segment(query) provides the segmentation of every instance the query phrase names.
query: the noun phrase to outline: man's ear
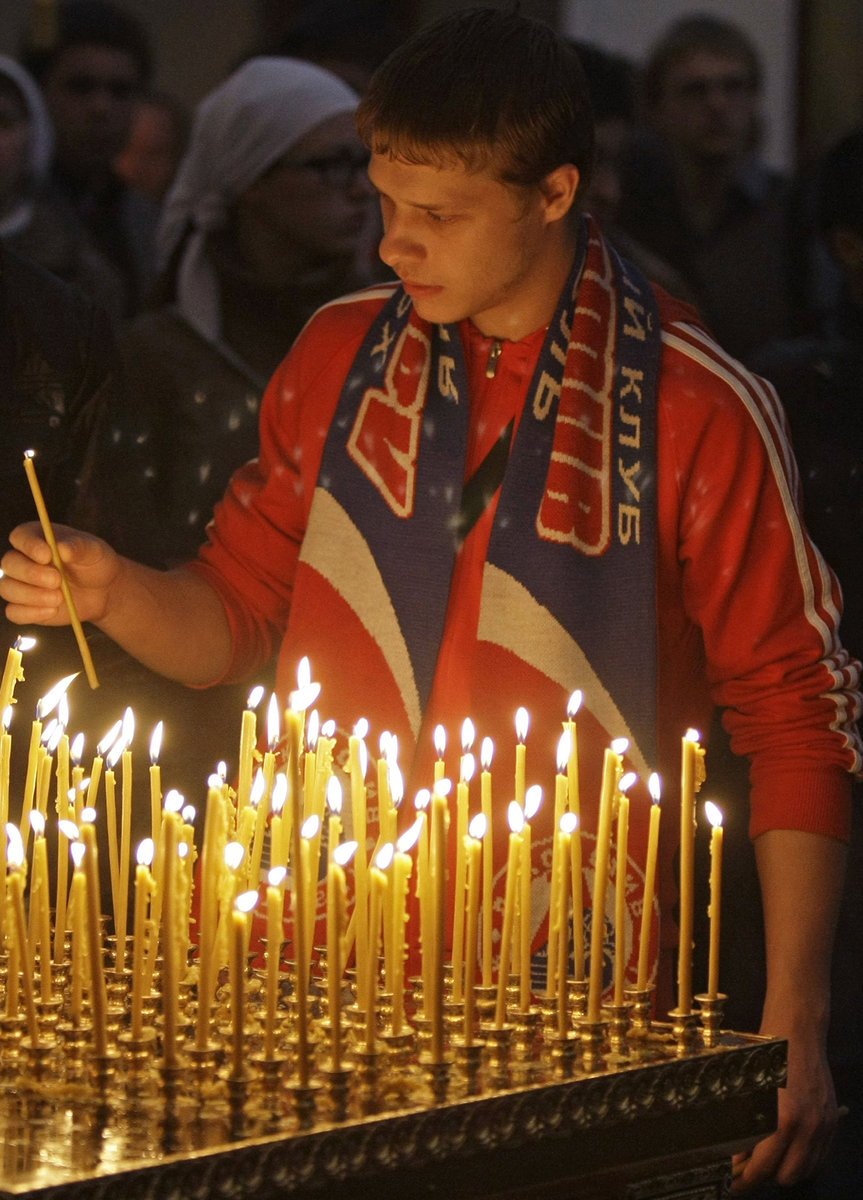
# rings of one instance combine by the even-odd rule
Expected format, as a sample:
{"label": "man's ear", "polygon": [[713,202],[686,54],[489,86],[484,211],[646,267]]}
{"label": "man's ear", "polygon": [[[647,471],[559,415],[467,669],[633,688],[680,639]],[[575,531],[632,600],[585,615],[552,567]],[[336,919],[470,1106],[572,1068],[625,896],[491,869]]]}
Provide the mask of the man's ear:
{"label": "man's ear", "polygon": [[546,217],[549,222],[559,220],[566,216],[573,208],[580,181],[580,172],[574,164],[566,163],[554,169],[541,181],[540,188],[545,201]]}

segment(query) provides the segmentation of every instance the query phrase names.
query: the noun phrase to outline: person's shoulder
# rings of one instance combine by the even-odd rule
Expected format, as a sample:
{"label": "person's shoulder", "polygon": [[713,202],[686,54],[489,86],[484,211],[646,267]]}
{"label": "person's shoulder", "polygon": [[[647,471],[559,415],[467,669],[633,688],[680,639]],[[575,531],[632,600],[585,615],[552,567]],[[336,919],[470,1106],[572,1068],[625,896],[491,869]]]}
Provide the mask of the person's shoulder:
{"label": "person's shoulder", "polygon": [[364,336],[382,308],[392,297],[399,284],[394,281],[387,281],[368,286],[338,297],[326,303],[315,312],[299,335],[300,339],[323,337],[350,340]]}

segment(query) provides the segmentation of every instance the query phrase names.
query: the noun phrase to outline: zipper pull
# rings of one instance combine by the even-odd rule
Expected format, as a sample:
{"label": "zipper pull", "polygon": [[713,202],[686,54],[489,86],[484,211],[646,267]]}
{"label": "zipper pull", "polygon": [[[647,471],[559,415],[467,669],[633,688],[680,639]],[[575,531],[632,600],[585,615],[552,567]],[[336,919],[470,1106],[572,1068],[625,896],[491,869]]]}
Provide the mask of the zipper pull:
{"label": "zipper pull", "polygon": [[495,339],[491,346],[485,372],[486,378],[491,379],[495,377],[499,360],[502,352],[502,341]]}

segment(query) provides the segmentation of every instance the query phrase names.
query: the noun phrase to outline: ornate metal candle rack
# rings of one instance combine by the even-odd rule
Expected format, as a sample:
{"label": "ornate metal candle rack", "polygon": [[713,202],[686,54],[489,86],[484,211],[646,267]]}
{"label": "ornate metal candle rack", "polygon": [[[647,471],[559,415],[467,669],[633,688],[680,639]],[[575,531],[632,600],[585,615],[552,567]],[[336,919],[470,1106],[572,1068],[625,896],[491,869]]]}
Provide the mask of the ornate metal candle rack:
{"label": "ornate metal candle rack", "polygon": [[711,1105],[747,1114],[748,1124],[729,1130],[738,1140],[765,1131],[785,1069],[785,1043],[721,1030],[721,998],[698,998],[700,1008],[667,1024],[650,1021],[650,992],[629,992],[626,1004],[588,1025],[584,1019],[585,981],[571,981],[563,1033],[558,1002],[538,1000],[527,1013],[508,1008],[506,1022],[495,1028],[493,996],[479,988],[476,1027],[466,1038],[462,1006],[446,1002],[444,1054],[432,1060],[429,1026],[422,1015],[418,980],[402,1032],[393,1034],[387,997],[381,994],[370,1046],[366,1021],[345,984],[343,1058],[334,1065],[325,987],[315,971],[310,988],[306,1082],[298,1068],[296,1005],[290,966],[282,972],[275,1050],[263,1055],[264,977],[251,956],[245,990],[244,1054],[239,1069],[233,1052],[229,985],[225,979],[217,990],[209,1043],[195,1046],[196,991],[194,965],[181,989],[177,1062],[166,1065],[161,1015],[154,997],[146,1007],[144,1033],[134,1040],[129,1032],[129,972],[108,972],[108,1054],[95,1057],[89,1019],[71,1023],[66,972],[56,973],[52,999],[37,1002],[39,1038],[34,1046],[24,1017],[0,1018],[0,1125],[3,1144],[0,1195],[79,1198],[223,1196],[235,1200],[273,1195],[347,1195],[352,1181],[404,1179],[403,1172],[460,1164],[465,1171],[522,1147],[521,1163],[584,1132],[610,1126],[631,1131],[674,1113],[711,1119]]}

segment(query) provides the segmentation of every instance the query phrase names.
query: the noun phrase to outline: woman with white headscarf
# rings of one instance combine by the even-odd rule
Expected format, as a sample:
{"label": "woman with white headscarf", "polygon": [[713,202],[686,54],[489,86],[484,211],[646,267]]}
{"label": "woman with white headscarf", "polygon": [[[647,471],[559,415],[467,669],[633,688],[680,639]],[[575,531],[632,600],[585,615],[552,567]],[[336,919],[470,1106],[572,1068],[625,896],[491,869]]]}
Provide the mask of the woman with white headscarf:
{"label": "woman with white headscarf", "polygon": [[158,234],[159,272],[156,306],[133,322],[120,341],[127,374],[126,404],[110,436],[129,445],[130,469],[145,485],[158,515],[157,528],[130,528],[125,550],[162,566],[192,556],[205,535],[206,524],[234,469],[257,451],[257,406],[267,380],[312,312],[325,302],[372,280],[361,256],[372,217],[371,192],[365,172],[367,154],[354,129],[355,93],[336,76],[308,62],[282,57],[259,57],[247,61],[198,105],[189,144],[165,203]]}
{"label": "woman with white headscarf", "polygon": [[0,237],[4,244],[25,258],[38,264],[96,299],[109,315],[119,319],[122,300],[121,282],[116,272],[104,258],[88,246],[75,214],[51,189],[48,181],[54,146],[52,123],[38,85],[26,69],[8,56],[0,55]]}
{"label": "woman with white headscarf", "polygon": [[[368,245],[373,196],[366,175],[367,154],[354,128],[357,95],[333,74],[302,60],[266,57],[249,60],[198,105],[188,148],[165,203],[159,233],[160,304],[135,318],[119,338],[125,376],[124,395],[106,422],[102,457],[106,487],[105,506],[122,507],[113,542],[132,557],[165,567],[194,555],[233,470],[257,453],[259,402],[267,380],[312,312],[323,303],[372,280],[358,259]],[[234,745],[250,682],[195,693],[149,673],[129,659],[112,672],[164,719],[173,748],[184,747],[168,769],[171,747],[163,747],[164,778],[189,796],[200,796],[209,774]]]}

